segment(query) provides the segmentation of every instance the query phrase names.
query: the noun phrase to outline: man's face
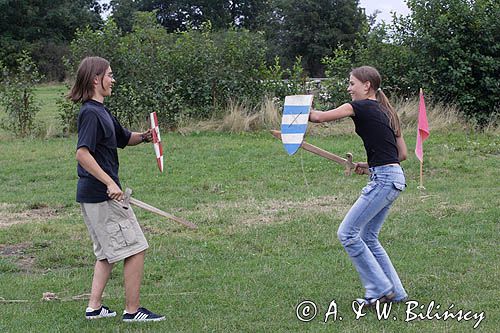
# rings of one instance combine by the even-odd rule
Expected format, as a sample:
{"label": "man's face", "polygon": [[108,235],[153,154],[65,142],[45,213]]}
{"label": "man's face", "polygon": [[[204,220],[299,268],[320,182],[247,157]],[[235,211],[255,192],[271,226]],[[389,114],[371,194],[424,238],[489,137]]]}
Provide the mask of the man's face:
{"label": "man's face", "polygon": [[111,68],[112,67],[108,67],[103,76],[98,76],[98,82],[96,85],[96,92],[97,94],[102,96],[103,97],[110,96],[112,92],[112,87],[115,82]]}

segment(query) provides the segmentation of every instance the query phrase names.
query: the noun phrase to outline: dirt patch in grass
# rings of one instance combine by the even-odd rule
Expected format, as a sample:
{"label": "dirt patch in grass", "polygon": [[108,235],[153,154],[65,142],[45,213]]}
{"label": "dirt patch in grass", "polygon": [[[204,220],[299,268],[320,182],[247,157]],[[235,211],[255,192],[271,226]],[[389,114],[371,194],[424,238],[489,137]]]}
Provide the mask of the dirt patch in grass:
{"label": "dirt patch in grass", "polygon": [[60,210],[60,208],[54,207],[50,207],[46,205],[40,204],[31,205],[25,209],[20,210],[17,205],[6,203],[0,203],[0,229],[13,225],[18,224],[27,223],[38,222],[57,217]]}
{"label": "dirt patch in grass", "polygon": [[26,254],[27,250],[33,245],[29,242],[23,242],[25,243],[14,244],[8,245],[0,244],[0,257],[7,259],[12,262],[23,271],[27,271],[31,270],[33,266],[35,261],[35,257],[30,255]]}
{"label": "dirt patch in grass", "polygon": [[348,210],[351,204],[345,198],[341,198],[337,196],[322,196],[320,197],[309,198],[302,201],[270,200],[260,202],[252,199],[236,202],[223,202],[212,204],[199,206],[198,209],[202,210],[206,216],[210,219],[216,218],[218,214],[229,214],[238,216],[238,224],[247,225],[277,223],[289,221],[297,211],[301,214],[306,213],[314,214],[321,213],[326,213],[334,215],[343,216]]}

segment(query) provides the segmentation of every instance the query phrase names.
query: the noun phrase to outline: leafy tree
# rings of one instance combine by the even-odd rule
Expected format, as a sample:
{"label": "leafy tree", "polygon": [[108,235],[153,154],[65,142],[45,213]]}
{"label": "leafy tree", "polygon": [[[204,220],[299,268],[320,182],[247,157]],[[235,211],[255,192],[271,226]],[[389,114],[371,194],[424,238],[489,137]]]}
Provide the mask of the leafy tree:
{"label": "leafy tree", "polygon": [[284,66],[291,69],[297,57],[301,58],[306,69],[314,75],[323,75],[323,66],[320,60],[325,56],[331,54],[334,46],[342,42],[347,48],[353,45],[358,31],[366,21],[364,14],[358,6],[359,0],[226,0],[222,1],[210,0],[175,0],[171,1],[157,0],[113,0],[111,3],[118,26],[125,31],[129,31],[133,17],[132,13],[136,11],[155,11],[158,22],[170,32],[185,31],[192,29],[201,29],[203,25],[209,22],[213,30],[226,30],[232,28],[243,28],[252,31],[264,31],[266,34],[269,63],[277,55],[284,60]]}
{"label": "leafy tree", "polygon": [[83,27],[87,25],[97,27],[103,23],[100,14],[102,8],[97,0],[62,0],[58,1],[48,0],[2,0],[0,4],[0,56],[7,67],[14,68],[19,55],[25,50],[32,54],[34,60],[38,65],[42,73],[46,73],[48,79],[62,79],[64,75],[64,69],[61,59],[61,55],[67,53],[67,46],[73,37],[77,27]]}
{"label": "leafy tree", "polygon": [[200,28],[203,23],[210,21],[213,27],[227,27],[227,23],[228,18],[224,10],[224,2],[213,0],[176,0],[172,1],[152,0],[143,0],[139,10],[146,11],[156,11],[157,18],[160,24],[167,28],[168,32],[182,31],[186,31],[191,28]]}
{"label": "leafy tree", "polygon": [[264,0],[226,0],[222,1],[212,0],[176,0],[172,1],[156,0],[111,0],[111,6],[113,9],[113,17],[121,29],[126,32],[131,30],[133,18],[133,13],[137,11],[155,11],[159,23],[165,27],[170,32],[183,31],[200,28],[209,21],[213,29],[218,30],[228,29],[232,27],[239,27],[251,30],[255,30],[259,29],[259,17],[260,13],[266,10],[268,1]]}
{"label": "leafy tree", "polygon": [[399,22],[403,40],[412,50],[414,62],[414,68],[412,80],[417,88],[417,84],[424,87],[436,97],[444,101],[455,101],[467,115],[473,116],[481,123],[487,122],[492,113],[500,113],[500,97],[498,93],[500,86],[498,78],[500,63],[500,26],[498,21],[500,16],[500,2],[493,0],[409,0],[408,5],[412,12],[411,19]]}
{"label": "leafy tree", "polygon": [[136,12],[139,11],[140,6],[140,2],[136,0],[110,0],[110,6],[112,10],[112,14],[111,16],[120,30],[125,33],[131,32],[133,26],[134,18]]}
{"label": "leafy tree", "polygon": [[390,96],[409,97],[415,95],[416,88],[412,78],[416,76],[415,69],[415,58],[412,49],[402,41],[398,32],[394,30],[394,27],[385,23],[373,25],[370,29],[367,27],[360,31],[360,37],[357,41],[352,54],[353,67],[365,65],[369,65],[377,68],[383,77],[382,88],[386,94]]}
{"label": "leafy tree", "polygon": [[358,32],[366,20],[364,13],[358,6],[359,0],[273,0],[272,10],[268,13],[266,33],[270,42],[274,47],[270,54],[277,54],[290,62],[298,56],[303,58],[305,68],[314,76],[323,76],[324,70],[321,59],[326,56],[332,54],[332,50],[337,44],[342,44],[347,48],[351,48],[354,44]]}
{"label": "leafy tree", "polygon": [[353,49],[347,49],[349,54],[343,54],[340,49],[336,49],[333,57],[324,58],[329,76],[339,72],[338,65],[343,63],[349,58],[353,66],[370,65],[377,67],[383,76],[383,88],[386,93],[403,97],[417,96],[420,86],[436,101],[456,103],[465,114],[476,119],[481,124],[486,124],[493,115],[500,113],[499,76],[500,26],[497,21],[500,14],[500,2],[491,0],[411,0],[407,2],[412,12],[407,16],[393,16],[392,25],[381,24],[370,27],[364,26],[359,33],[359,37]]}
{"label": "leafy tree", "polygon": [[265,22],[263,19],[268,11],[272,9],[270,6],[270,1],[266,0],[241,0],[237,1],[227,1],[231,5],[227,7],[231,10],[231,21],[235,26],[240,27],[247,29],[251,31],[263,31],[264,26]]}
{"label": "leafy tree", "polygon": [[327,106],[332,107],[336,107],[348,100],[349,96],[347,90],[349,73],[352,68],[353,51],[345,49],[341,44],[334,51],[333,56],[328,56],[322,59],[322,63],[326,66],[325,72],[327,79],[322,84],[319,96],[322,101],[326,102]]}

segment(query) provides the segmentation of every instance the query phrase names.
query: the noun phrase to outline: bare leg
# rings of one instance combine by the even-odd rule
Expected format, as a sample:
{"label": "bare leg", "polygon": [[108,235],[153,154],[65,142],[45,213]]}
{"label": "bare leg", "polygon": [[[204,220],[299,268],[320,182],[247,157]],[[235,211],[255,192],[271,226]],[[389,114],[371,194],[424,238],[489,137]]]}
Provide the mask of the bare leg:
{"label": "bare leg", "polygon": [[124,264],[124,273],[125,295],[126,300],[125,309],[128,313],[136,313],[140,305],[140,289],[143,273],[144,267],[144,263],[145,251],[143,251],[125,259]]}
{"label": "bare leg", "polygon": [[114,264],[110,264],[107,260],[98,260],[95,265],[93,278],[90,298],[88,304],[88,306],[96,310],[100,308],[102,304],[102,296],[103,292],[111,273]]}

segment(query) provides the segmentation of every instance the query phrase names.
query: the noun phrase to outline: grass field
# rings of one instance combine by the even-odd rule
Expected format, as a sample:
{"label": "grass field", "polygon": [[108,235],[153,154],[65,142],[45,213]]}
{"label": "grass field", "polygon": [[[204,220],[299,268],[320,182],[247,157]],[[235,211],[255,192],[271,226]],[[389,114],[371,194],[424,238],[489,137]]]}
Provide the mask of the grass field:
{"label": "grass field", "polygon": [[[481,332],[497,332],[500,325],[500,261],[499,136],[494,133],[431,129],[431,137],[425,143],[425,190],[418,190],[419,164],[412,153],[404,164],[408,188],[396,202],[380,236],[398,271],[411,299],[419,302],[419,308],[412,310],[423,318],[434,300],[433,320],[406,320],[408,304],[393,305],[389,318],[379,320],[373,311],[357,319],[350,305],[353,299],[364,294],[358,277],[336,235],[338,225],[368,179],[361,176],[345,177],[340,166],[303,151],[289,158],[279,142],[266,132],[231,134],[194,131],[187,135],[163,132],[166,174],[158,174],[152,146],[144,145],[120,150],[122,184],[132,188],[137,198],[196,223],[200,229],[192,231],[138,209],[134,209],[150,243],[146,258],[142,305],[167,315],[167,320],[161,323],[125,325],[117,318],[89,322],[83,317],[94,261],[91,243],[74,198],[77,178],[74,154],[76,138],[26,139],[0,138],[0,332],[332,332],[472,332],[480,314],[484,316],[477,329]],[[353,133],[328,136],[310,136],[307,141],[330,151],[341,153],[350,151],[361,160],[364,154],[361,142]],[[104,302],[120,314],[123,308],[122,264],[117,264],[107,288]],[[296,306],[304,300],[315,301],[318,314],[311,322],[300,322],[296,316]],[[472,311],[462,319],[436,319],[447,310],[456,314]],[[405,132],[410,153],[415,145],[414,130]],[[325,316],[332,301],[337,305],[338,317]],[[55,292],[58,300],[42,301],[43,292]],[[49,120],[52,113],[48,107],[43,113]]]}

